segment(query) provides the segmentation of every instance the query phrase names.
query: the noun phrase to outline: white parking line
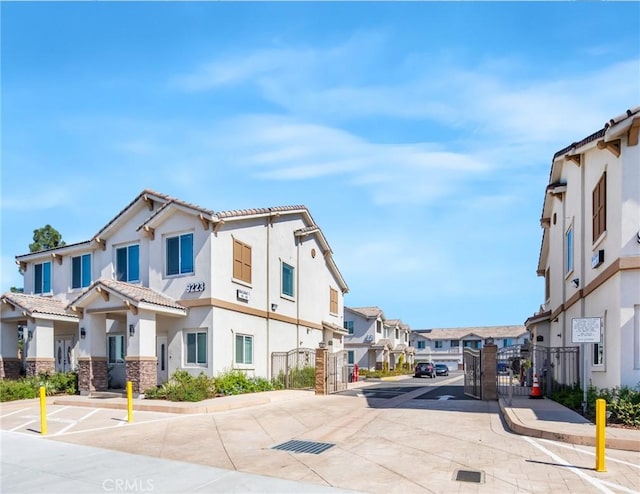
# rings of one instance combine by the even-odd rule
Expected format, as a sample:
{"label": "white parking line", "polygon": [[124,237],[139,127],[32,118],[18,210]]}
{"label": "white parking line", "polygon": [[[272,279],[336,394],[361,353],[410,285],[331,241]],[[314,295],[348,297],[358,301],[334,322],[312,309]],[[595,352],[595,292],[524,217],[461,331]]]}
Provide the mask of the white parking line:
{"label": "white parking line", "polygon": [[100,409],[95,409],[80,418],[74,421],[67,426],[62,429],[55,434],[54,435],[56,436],[64,433],[71,428],[81,422],[88,418],[94,414],[100,411]]}
{"label": "white parking line", "polygon": [[610,490],[599,480],[592,477],[586,474],[559,456],[545,448],[530,437],[523,437],[523,439],[550,457],[558,463],[567,467],[571,471],[586,481],[590,483],[599,491],[606,494],[615,494]]}
{"label": "white parking line", "polygon": [[25,408],[23,409],[17,410],[6,414],[1,416],[0,415],[0,419],[22,412],[29,410],[31,408]]}
{"label": "white parking line", "polygon": [[[595,452],[589,451],[575,447],[565,444],[556,442],[551,440],[539,438],[538,440],[544,442],[560,447],[568,449],[582,453],[592,456],[596,456]],[[629,466],[640,469],[640,464],[636,464],[613,458],[611,458],[605,455],[607,462],[611,461]]]}
{"label": "white parking line", "polygon": [[200,416],[205,414],[189,414],[173,415],[169,417],[145,421],[136,421],[134,416],[134,422],[130,423],[126,422],[126,416],[123,422],[120,422],[116,425],[109,426],[103,427],[98,427],[90,429],[75,431],[65,433],[65,435],[69,435],[90,432],[104,430],[119,427],[123,425],[131,426],[142,425],[153,423],[179,419],[183,419]]}

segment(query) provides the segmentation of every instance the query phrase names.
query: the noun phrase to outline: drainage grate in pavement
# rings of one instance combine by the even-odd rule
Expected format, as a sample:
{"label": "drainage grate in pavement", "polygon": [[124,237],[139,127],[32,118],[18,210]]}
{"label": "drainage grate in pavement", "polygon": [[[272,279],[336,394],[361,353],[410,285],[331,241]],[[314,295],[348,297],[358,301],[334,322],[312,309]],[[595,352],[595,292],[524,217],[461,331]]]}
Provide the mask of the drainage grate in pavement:
{"label": "drainage grate in pavement", "polygon": [[291,440],[271,448],[274,449],[299,453],[320,454],[325,451],[334,446],[336,444],[310,441]]}
{"label": "drainage grate in pavement", "polygon": [[462,470],[457,470],[454,474],[454,478],[456,481],[476,483],[483,483],[484,479],[484,475],[482,471]]}

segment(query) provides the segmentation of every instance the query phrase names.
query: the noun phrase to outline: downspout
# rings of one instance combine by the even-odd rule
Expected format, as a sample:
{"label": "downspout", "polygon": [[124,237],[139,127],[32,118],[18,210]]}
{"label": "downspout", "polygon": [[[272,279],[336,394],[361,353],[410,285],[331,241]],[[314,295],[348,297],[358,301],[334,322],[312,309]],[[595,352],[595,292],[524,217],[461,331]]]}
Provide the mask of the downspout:
{"label": "downspout", "polygon": [[271,214],[267,218],[266,257],[266,328],[266,342],[267,364],[267,377],[271,379],[270,343],[270,337],[269,339],[270,331],[270,240]]}
{"label": "downspout", "polygon": [[300,343],[299,335],[300,333],[300,318],[299,320],[300,312],[300,293],[299,289],[300,269],[300,250],[301,238],[297,237],[296,240],[296,284],[294,293],[296,302],[296,349],[299,349]]}

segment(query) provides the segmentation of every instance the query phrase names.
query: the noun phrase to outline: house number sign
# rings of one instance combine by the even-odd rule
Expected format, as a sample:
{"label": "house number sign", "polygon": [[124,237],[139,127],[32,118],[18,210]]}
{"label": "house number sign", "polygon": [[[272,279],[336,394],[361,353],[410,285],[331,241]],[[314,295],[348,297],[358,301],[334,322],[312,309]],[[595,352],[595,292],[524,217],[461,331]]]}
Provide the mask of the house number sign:
{"label": "house number sign", "polygon": [[205,282],[203,281],[201,282],[196,282],[188,283],[186,287],[186,292],[188,293],[197,292],[201,292],[205,290]]}

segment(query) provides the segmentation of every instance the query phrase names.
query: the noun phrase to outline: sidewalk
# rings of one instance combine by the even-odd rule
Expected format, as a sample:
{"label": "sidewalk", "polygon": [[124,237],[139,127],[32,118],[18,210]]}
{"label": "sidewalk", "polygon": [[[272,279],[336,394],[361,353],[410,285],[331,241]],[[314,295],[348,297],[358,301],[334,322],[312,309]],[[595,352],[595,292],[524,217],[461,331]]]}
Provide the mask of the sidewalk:
{"label": "sidewalk", "polygon": [[[547,398],[539,399],[531,399],[525,396],[514,396],[509,406],[508,399],[501,397],[499,401],[500,411],[509,428],[514,432],[522,435],[587,446],[595,446],[596,429],[595,425],[577,413]],[[640,452],[640,430],[619,428],[607,426],[605,432],[606,448]]]}

